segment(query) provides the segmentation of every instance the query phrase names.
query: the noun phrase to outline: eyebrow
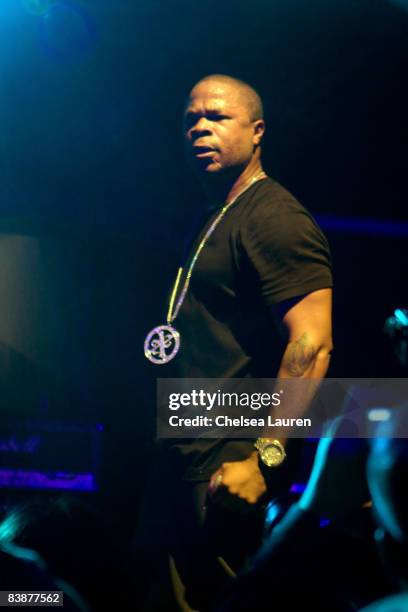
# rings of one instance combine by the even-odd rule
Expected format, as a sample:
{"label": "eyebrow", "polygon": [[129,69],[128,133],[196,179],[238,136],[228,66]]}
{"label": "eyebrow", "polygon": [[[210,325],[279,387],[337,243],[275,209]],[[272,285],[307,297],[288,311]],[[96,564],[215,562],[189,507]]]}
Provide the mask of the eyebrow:
{"label": "eyebrow", "polygon": [[200,111],[187,110],[184,114],[184,117],[192,117],[202,115],[227,115],[227,113],[223,111],[221,110],[223,109],[211,108],[206,108],[204,112]]}

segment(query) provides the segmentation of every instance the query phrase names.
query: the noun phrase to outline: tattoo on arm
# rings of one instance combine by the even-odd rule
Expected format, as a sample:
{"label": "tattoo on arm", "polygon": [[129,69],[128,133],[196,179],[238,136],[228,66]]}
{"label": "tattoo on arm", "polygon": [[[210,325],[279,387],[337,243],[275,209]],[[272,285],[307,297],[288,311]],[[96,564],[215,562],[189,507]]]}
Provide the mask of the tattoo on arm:
{"label": "tattoo on arm", "polygon": [[285,366],[291,376],[298,377],[302,376],[307,370],[314,360],[316,353],[315,347],[309,341],[307,333],[305,333],[297,340],[289,343],[286,351],[285,360]]}

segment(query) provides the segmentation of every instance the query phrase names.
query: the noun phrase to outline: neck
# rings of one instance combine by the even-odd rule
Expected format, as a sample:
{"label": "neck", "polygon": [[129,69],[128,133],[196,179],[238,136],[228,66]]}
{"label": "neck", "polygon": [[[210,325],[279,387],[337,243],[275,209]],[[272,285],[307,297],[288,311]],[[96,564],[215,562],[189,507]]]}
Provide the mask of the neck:
{"label": "neck", "polygon": [[204,182],[204,188],[210,207],[220,205],[220,203],[229,202],[235,198],[246,188],[256,179],[264,178],[268,175],[263,171],[260,161],[256,164],[249,164],[239,175],[216,177],[210,181]]}

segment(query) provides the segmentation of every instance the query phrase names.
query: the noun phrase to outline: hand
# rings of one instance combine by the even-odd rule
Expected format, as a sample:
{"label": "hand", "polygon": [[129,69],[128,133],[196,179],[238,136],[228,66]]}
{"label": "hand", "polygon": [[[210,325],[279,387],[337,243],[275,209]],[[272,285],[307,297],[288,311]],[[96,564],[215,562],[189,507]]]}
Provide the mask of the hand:
{"label": "hand", "polygon": [[209,489],[210,493],[214,493],[219,485],[225,486],[230,493],[239,497],[249,503],[255,504],[266,491],[265,481],[259,468],[258,463],[258,454],[255,450],[248,459],[241,461],[223,463],[221,467],[211,477]]}

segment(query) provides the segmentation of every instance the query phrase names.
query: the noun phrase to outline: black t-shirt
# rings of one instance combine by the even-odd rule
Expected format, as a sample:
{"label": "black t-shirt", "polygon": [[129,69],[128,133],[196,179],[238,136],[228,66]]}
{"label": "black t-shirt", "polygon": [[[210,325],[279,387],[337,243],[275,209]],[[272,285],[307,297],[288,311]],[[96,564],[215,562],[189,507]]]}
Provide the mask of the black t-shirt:
{"label": "black t-shirt", "polygon": [[[179,352],[166,371],[166,376],[185,378],[222,378],[239,377],[272,378],[276,376],[284,348],[274,327],[271,311],[276,304],[332,285],[329,247],[326,239],[313,218],[293,196],[274,180],[269,178],[255,183],[240,196],[227,212],[208,240],[195,265],[187,294],[174,324],[181,334],[181,343]],[[224,461],[240,460],[249,456],[253,449],[253,440],[201,439],[167,441],[167,446],[185,478],[195,480],[207,479]],[[219,212],[219,208],[211,215],[192,246],[188,264],[200,241]],[[183,286],[184,276],[179,286]]]}

